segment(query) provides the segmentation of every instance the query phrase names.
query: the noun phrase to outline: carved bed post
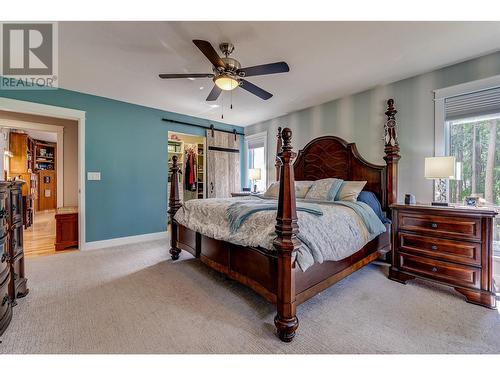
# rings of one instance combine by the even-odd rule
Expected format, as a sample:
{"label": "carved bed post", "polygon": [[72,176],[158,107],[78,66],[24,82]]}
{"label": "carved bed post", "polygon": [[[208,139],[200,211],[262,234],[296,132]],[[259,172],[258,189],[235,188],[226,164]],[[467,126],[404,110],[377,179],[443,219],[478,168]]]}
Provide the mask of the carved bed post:
{"label": "carved bed post", "polygon": [[280,179],[280,165],[281,163],[278,156],[281,152],[282,146],[282,141],[281,132],[282,128],[280,127],[278,127],[277,139],[276,158],[275,162],[276,174],[276,181],[279,181]]}
{"label": "carved bed post", "polygon": [[178,185],[179,177],[179,172],[180,174],[178,163],[177,165],[178,157],[173,155],[172,160],[173,162],[171,170],[170,188],[169,199],[169,208],[168,212],[170,217],[171,227],[171,246],[170,250],[171,258],[175,260],[179,259],[179,255],[181,251],[177,245],[177,241],[178,231],[177,224],[174,219],[175,214],[181,206],[179,195],[179,189]]}
{"label": "carved bed post", "polygon": [[401,157],[399,153],[400,149],[397,137],[397,129],[395,117],[397,111],[394,107],[394,99],[389,99],[387,102],[388,107],[386,112],[387,120],[385,126],[385,132],[384,139],[385,145],[384,150],[385,154],[384,159],[387,165],[387,207],[397,202],[398,169],[398,163]]}
{"label": "carved bed post", "polygon": [[296,237],[298,232],[298,228],[296,210],[296,205],[294,175],[292,160],[296,155],[292,151],[291,141],[292,133],[289,128],[285,128],[282,132],[283,146],[281,151],[278,155],[280,162],[280,185],[276,223],[276,230],[277,236],[273,243],[278,255],[277,313],[274,319],[274,321],[279,337],[282,341],[289,342],[294,338],[295,332],[298,327],[298,321],[296,313],[295,273],[294,273],[296,250],[299,246],[299,242]]}

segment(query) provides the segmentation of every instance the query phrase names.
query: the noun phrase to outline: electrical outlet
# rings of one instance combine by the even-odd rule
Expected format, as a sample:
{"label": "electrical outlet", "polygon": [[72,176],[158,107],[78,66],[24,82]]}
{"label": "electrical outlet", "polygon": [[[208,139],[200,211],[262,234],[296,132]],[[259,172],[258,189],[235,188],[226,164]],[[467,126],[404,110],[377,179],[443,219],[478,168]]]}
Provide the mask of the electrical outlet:
{"label": "electrical outlet", "polygon": [[100,181],[101,179],[101,173],[99,172],[87,172],[87,177],[88,181]]}

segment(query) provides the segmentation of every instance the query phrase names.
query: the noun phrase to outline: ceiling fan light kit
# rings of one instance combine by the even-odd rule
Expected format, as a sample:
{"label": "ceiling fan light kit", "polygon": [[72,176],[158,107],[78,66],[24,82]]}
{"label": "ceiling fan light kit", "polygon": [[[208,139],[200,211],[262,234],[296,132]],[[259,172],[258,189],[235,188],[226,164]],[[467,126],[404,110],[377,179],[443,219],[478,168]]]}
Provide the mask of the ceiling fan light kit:
{"label": "ceiling fan light kit", "polygon": [[222,90],[226,91],[230,91],[234,89],[239,86],[239,82],[235,79],[229,75],[225,74],[222,74],[214,78],[214,83]]}
{"label": "ceiling fan light kit", "polygon": [[241,64],[235,59],[228,56],[234,51],[234,45],[230,43],[224,42],[219,44],[219,48],[225,57],[220,57],[213,47],[208,41],[200,40],[193,40],[194,43],[213,65],[212,69],[214,73],[190,74],[160,74],[159,77],[164,79],[187,78],[212,78],[215,84],[208,96],[206,100],[211,101],[217,100],[222,91],[231,91],[240,87],[264,100],[269,99],[274,95],[244,79],[244,77],[282,73],[289,71],[289,66],[284,62],[279,62],[249,67],[245,68],[241,68]]}

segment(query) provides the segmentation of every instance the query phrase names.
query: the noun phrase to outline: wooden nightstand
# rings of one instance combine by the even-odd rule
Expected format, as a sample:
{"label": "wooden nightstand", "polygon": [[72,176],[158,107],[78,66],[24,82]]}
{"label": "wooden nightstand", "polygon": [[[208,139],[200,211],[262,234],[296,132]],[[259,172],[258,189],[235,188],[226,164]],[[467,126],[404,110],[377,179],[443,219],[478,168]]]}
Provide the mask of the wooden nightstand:
{"label": "wooden nightstand", "polygon": [[468,302],[495,309],[495,298],[492,274],[492,242],[493,220],[497,212],[481,208],[453,207],[439,207],[427,205],[408,205],[396,204],[391,206],[392,210],[392,263],[389,273],[389,279],[403,283],[417,277],[439,282],[454,287],[456,291],[464,295]]}

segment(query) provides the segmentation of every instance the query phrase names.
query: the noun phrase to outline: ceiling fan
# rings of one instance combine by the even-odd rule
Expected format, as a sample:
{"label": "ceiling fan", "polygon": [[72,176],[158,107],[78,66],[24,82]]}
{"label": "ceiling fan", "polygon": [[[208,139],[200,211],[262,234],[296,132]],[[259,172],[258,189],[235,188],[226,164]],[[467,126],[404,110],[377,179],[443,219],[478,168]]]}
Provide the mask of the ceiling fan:
{"label": "ceiling fan", "polygon": [[159,77],[164,79],[183,78],[212,78],[215,84],[206,100],[211,101],[216,101],[222,91],[230,91],[240,87],[266,101],[274,95],[244,79],[246,77],[288,72],[290,67],[284,62],[279,62],[242,68],[240,63],[235,59],[228,56],[235,50],[233,44],[225,42],[218,45],[225,57],[220,57],[213,47],[208,41],[200,40],[193,40],[193,42],[209,60],[213,66],[213,73],[191,74],[159,74]]}

